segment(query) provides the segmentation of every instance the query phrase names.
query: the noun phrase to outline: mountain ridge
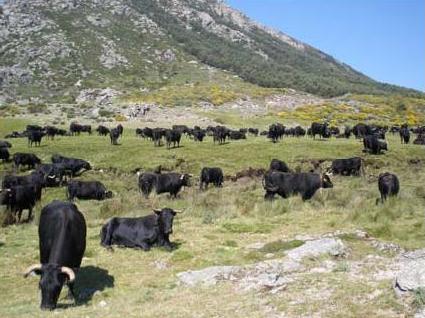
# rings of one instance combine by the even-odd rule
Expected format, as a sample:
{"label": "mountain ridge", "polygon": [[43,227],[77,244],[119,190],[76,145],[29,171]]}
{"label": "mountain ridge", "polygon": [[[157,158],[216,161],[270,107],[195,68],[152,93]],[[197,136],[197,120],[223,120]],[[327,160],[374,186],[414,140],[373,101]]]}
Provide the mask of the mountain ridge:
{"label": "mountain ridge", "polygon": [[414,90],[377,82],[323,52],[280,31],[272,29],[254,21],[241,12],[232,8],[220,0],[87,0],[59,0],[43,1],[5,0],[0,18],[0,86],[4,100],[11,101],[21,98],[73,102],[82,89],[104,88],[109,87],[128,93],[159,89],[171,85],[183,85],[201,83],[225,86],[238,86],[241,81],[264,87],[277,88],[291,88],[326,97],[338,96],[347,93],[397,94],[413,95],[421,94]]}

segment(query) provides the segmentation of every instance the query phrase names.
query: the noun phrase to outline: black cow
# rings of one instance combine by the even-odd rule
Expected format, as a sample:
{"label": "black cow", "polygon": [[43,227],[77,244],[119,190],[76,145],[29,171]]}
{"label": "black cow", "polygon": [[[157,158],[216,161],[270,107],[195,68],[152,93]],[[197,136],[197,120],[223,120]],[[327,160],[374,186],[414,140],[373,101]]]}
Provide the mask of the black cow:
{"label": "black cow", "polygon": [[190,130],[186,125],[173,125],[172,128],[172,130],[175,130],[180,132],[180,134],[188,134]]}
{"label": "black cow", "polygon": [[99,125],[96,130],[97,131],[99,136],[106,136],[110,133],[110,129],[104,126],[100,125]]}
{"label": "black cow", "polygon": [[167,149],[169,149],[171,148],[171,144],[173,144],[173,148],[177,147],[176,146],[176,144],[178,148],[180,145],[181,136],[181,132],[180,131],[175,129],[170,129],[172,130],[166,130],[165,135]]}
{"label": "black cow", "polygon": [[200,179],[200,189],[207,189],[209,184],[212,183],[216,187],[221,187],[224,179],[223,172],[221,168],[216,167],[212,168],[204,167],[201,172]]}
{"label": "black cow", "polygon": [[38,166],[36,171],[43,175],[44,177],[44,185],[47,187],[51,187],[62,186],[66,172],[66,168],[64,164],[60,163],[55,163],[51,164],[42,164]]}
{"label": "black cow", "polygon": [[330,138],[331,134],[331,132],[329,128],[328,127],[327,123],[322,124],[314,122],[311,125],[311,135],[315,140],[315,136],[318,135],[322,138]]}
{"label": "black cow", "polygon": [[195,141],[203,142],[203,138],[204,139],[206,134],[205,131],[196,129],[194,129],[192,133],[194,140]]}
{"label": "black cow", "polygon": [[400,129],[399,133],[401,141],[401,143],[409,144],[410,140],[410,132],[407,126],[405,126]]}
{"label": "black cow", "polygon": [[53,126],[45,126],[44,129],[46,133],[47,139],[55,140],[54,139],[54,137],[59,133],[59,129]]}
{"label": "black cow", "polygon": [[117,128],[113,128],[112,130],[111,128],[110,135],[110,140],[112,145],[118,145],[118,139],[121,135],[119,129]]}
{"label": "black cow", "polygon": [[39,200],[41,199],[41,190],[45,185],[44,176],[41,172],[37,171],[35,171],[31,173],[32,174],[22,176],[10,175],[5,175],[2,182],[2,188],[11,188],[15,186],[22,185],[34,185],[37,189],[36,193],[40,193],[39,194],[36,199]]}
{"label": "black cow", "polygon": [[318,189],[323,188],[332,188],[333,185],[328,175],[323,175],[312,173],[286,173],[274,171],[269,171],[265,176],[263,180],[263,186],[266,191],[265,198],[267,200],[272,200],[276,194],[280,195],[283,198],[287,198],[292,195],[300,193],[303,200],[308,200],[315,194]]}
{"label": "black cow", "polygon": [[413,142],[413,144],[418,145],[425,145],[425,134],[419,134]]}
{"label": "black cow", "polygon": [[230,131],[229,135],[229,139],[234,140],[241,140],[246,139],[246,136],[245,132],[239,131]]}
{"label": "black cow", "polygon": [[349,126],[345,126],[344,131],[344,137],[348,139],[351,137],[352,130]]}
{"label": "black cow", "polygon": [[154,143],[154,146],[158,147],[161,146],[161,141],[164,135],[166,130],[162,128],[155,128],[153,129],[152,130],[152,139]]}
{"label": "black cow", "polygon": [[285,126],[279,123],[277,123],[269,126],[267,137],[272,140],[273,143],[275,143],[279,140],[277,139],[281,139],[285,133]]}
{"label": "black cow", "polygon": [[111,248],[112,245],[116,245],[133,248],[140,248],[146,251],[150,250],[152,246],[164,247],[170,251],[173,247],[169,237],[172,233],[173,220],[176,213],[180,213],[180,211],[165,208],[161,210],[154,210],[154,214],[143,217],[135,218],[113,218],[106,223],[102,228],[100,233],[101,239],[101,245],[107,248]]}
{"label": "black cow", "polygon": [[41,160],[34,154],[30,153],[16,153],[13,155],[13,159],[16,169],[20,170],[19,169],[20,165],[27,166],[29,170],[30,169],[34,169],[36,165],[40,164]]}
{"label": "black cow", "polygon": [[0,141],[0,148],[12,148],[12,144],[7,141],[1,140]]}
{"label": "black cow", "polygon": [[248,133],[253,134],[251,135],[258,136],[259,134],[259,129],[255,128],[248,128]]}
{"label": "black cow", "polygon": [[69,296],[74,297],[74,290],[73,286],[75,279],[75,272],[80,267],[86,246],[86,223],[83,215],[74,204],[68,202],[54,201],[42,208],[38,230],[39,240],[40,264],[30,266],[25,272],[24,277],[28,277],[29,274],[34,273],[41,276],[39,286],[41,290],[41,309],[46,310],[52,310],[56,308],[57,302],[62,288],[65,282],[69,289]]}
{"label": "black cow", "polygon": [[226,142],[226,138],[228,138],[230,134],[230,130],[227,128],[223,126],[216,126],[213,130],[213,141],[214,143],[217,142],[220,144],[224,144]]}
{"label": "black cow", "polygon": [[352,132],[355,136],[357,138],[363,138],[367,136],[372,134],[372,131],[371,127],[365,124],[362,123],[358,123],[360,124],[356,124],[352,129]]}
{"label": "black cow", "polygon": [[80,135],[81,132],[87,132],[90,136],[92,132],[91,128],[91,125],[82,125],[78,123],[74,122],[73,121],[70,125],[70,131],[71,135]]}
{"label": "black cow", "polygon": [[172,173],[161,174],[155,173],[144,173],[139,176],[139,188],[143,195],[147,198],[153,189],[154,187],[157,194],[165,193],[169,193],[176,198],[178,193],[184,185],[185,186],[190,187],[190,175],[186,174]]}
{"label": "black cow", "polygon": [[[388,196],[395,196],[399,193],[400,187],[398,178],[396,175],[386,172],[379,175],[378,183],[378,187],[380,192],[381,198],[380,198],[381,203],[384,203]],[[377,199],[375,204],[379,204],[379,199]]]}
{"label": "black cow", "polygon": [[0,205],[6,205],[8,210],[13,214],[18,223],[20,221],[23,210],[28,210],[28,221],[32,220],[32,212],[34,207],[36,203],[41,197],[41,188],[33,184],[26,185],[19,185],[13,186],[9,188],[4,188],[0,190]]}
{"label": "black cow", "polygon": [[363,152],[369,152],[372,154],[378,155],[382,153],[383,150],[388,150],[387,143],[384,141],[379,140],[377,136],[375,135],[369,135],[364,137],[363,142],[364,148]]}
{"label": "black cow", "polygon": [[272,171],[289,172],[291,172],[289,168],[286,163],[280,160],[276,159],[272,159],[271,163],[270,164],[269,169]]}
{"label": "black cow", "polygon": [[64,157],[56,154],[51,157],[51,159],[52,163],[59,164],[63,164],[65,168],[65,173],[71,177],[73,177],[81,174],[82,172],[87,171],[92,169],[90,163],[84,160],[75,158],[70,158]]}
{"label": "black cow", "polygon": [[141,136],[144,138],[148,138],[152,140],[153,140],[153,129],[147,127],[143,129],[142,128],[142,132]]}
{"label": "black cow", "polygon": [[116,128],[118,131],[120,136],[122,136],[124,128],[123,127],[121,124],[118,124]]}
{"label": "black cow", "polygon": [[364,169],[363,162],[362,158],[358,157],[353,157],[355,158],[341,159],[336,159],[332,161],[332,166],[331,164],[330,170],[332,173],[347,176],[353,175],[357,176],[361,175],[360,174],[362,170],[364,175]]}
{"label": "black cow", "polygon": [[12,133],[6,135],[5,138],[22,138],[27,137],[27,133],[26,131],[22,132],[13,131]]}
{"label": "black cow", "polygon": [[28,146],[31,146],[31,148],[34,142],[36,147],[41,145],[41,141],[45,134],[43,131],[33,130],[28,132]]}
{"label": "black cow", "polygon": [[99,181],[81,181],[73,180],[69,182],[67,189],[67,193],[68,199],[72,201],[76,198],[80,199],[93,200],[104,200],[113,196],[112,192],[107,190],[105,186]]}
{"label": "black cow", "polygon": [[2,160],[2,162],[9,162],[10,158],[10,155],[7,147],[0,147],[0,160]]}

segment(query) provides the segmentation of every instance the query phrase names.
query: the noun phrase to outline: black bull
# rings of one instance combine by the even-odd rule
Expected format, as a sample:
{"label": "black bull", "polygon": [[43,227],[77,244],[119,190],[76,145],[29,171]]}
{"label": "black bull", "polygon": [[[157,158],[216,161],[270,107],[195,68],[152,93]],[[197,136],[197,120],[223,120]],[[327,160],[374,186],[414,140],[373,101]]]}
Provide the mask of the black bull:
{"label": "black bull", "polygon": [[296,194],[300,194],[303,200],[308,200],[315,194],[318,189],[323,188],[332,188],[333,185],[328,175],[321,175],[313,173],[286,173],[274,171],[270,171],[264,176],[263,183],[264,189],[266,190],[265,199],[268,200],[272,200],[276,194],[280,195],[283,198],[287,198],[292,195]]}
{"label": "black bull", "polygon": [[73,285],[75,278],[75,270],[80,267],[86,246],[86,223],[84,217],[74,204],[66,202],[54,201],[42,209],[40,219],[38,231],[39,239],[40,264],[33,265],[28,268],[24,275],[26,277],[33,272],[41,276],[39,285],[41,290],[41,309],[55,309],[62,288],[64,283],[68,284],[70,296],[74,297]]}
{"label": "black bull", "polygon": [[172,245],[168,237],[172,234],[173,221],[175,214],[181,212],[167,208],[160,210],[154,210],[155,214],[150,215],[138,218],[113,218],[106,223],[102,228],[101,233],[101,245],[107,248],[111,248],[112,245],[116,245],[134,248],[140,248],[147,251],[153,246],[157,246],[164,247],[168,249],[172,249]]}
{"label": "black bull", "polygon": [[362,173],[364,176],[364,163],[361,157],[355,157],[354,158],[342,159],[336,159],[332,161],[332,164],[329,170],[334,174],[340,174],[338,175],[348,176],[353,175],[358,176]]}

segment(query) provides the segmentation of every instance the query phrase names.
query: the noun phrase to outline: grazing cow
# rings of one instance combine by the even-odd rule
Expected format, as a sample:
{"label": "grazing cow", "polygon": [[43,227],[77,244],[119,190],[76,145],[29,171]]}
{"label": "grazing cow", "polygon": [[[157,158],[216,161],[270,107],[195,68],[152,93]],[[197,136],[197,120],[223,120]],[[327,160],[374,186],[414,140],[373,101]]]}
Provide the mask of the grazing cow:
{"label": "grazing cow", "polygon": [[363,141],[364,149],[363,151],[366,152],[377,155],[381,154],[383,150],[387,151],[388,150],[387,143],[384,141],[379,140],[377,136],[375,135],[369,135],[364,137]]}
{"label": "grazing cow", "polygon": [[92,169],[90,163],[84,160],[75,158],[70,158],[64,157],[56,154],[51,157],[51,159],[52,163],[57,164],[63,164],[65,168],[65,174],[71,176],[69,177],[73,177],[81,174],[82,172],[87,171]]}
{"label": "grazing cow", "polygon": [[331,136],[331,132],[328,127],[327,123],[322,124],[314,122],[311,125],[310,130],[311,128],[311,135],[315,140],[315,136],[319,134],[320,138],[330,138]]}
{"label": "grazing cow", "polygon": [[341,159],[336,159],[332,161],[332,166],[331,164],[330,170],[332,173],[341,175],[346,176],[350,176],[352,175],[359,176],[361,172],[362,171],[364,175],[364,167],[362,158],[358,157],[353,157],[355,158]]}
{"label": "grazing cow", "polygon": [[87,132],[90,136],[92,132],[91,127],[91,125],[82,125],[78,123],[74,122],[73,121],[70,125],[70,129],[69,129],[72,136],[75,135],[80,135],[81,132]]}
{"label": "grazing cow", "polygon": [[207,189],[210,183],[214,184],[215,187],[221,187],[223,182],[224,177],[223,176],[223,172],[221,168],[216,167],[212,168],[204,167],[201,172],[200,179],[200,190]]}
{"label": "grazing cow", "polygon": [[248,133],[253,134],[251,135],[258,136],[259,134],[259,129],[255,128],[248,128]]}
{"label": "grazing cow", "polygon": [[174,125],[172,126],[172,130],[174,130],[180,132],[180,134],[188,134],[190,130],[186,125]]}
{"label": "grazing cow", "polygon": [[410,132],[407,126],[404,126],[400,129],[399,133],[401,141],[401,143],[409,144],[410,140]]}
{"label": "grazing cow", "polygon": [[46,133],[47,139],[55,140],[54,139],[54,137],[59,133],[59,129],[53,126],[45,126],[44,129]]}
{"label": "grazing cow", "polygon": [[190,175],[186,174],[172,173],[161,174],[153,173],[144,173],[139,176],[139,189],[147,199],[154,187],[157,194],[165,193],[169,193],[172,197],[176,198],[179,192],[183,186],[190,187]]}
{"label": "grazing cow", "polygon": [[64,181],[64,177],[66,174],[66,168],[64,164],[60,163],[54,163],[52,164],[43,164],[39,165],[36,171],[41,174],[44,178],[44,186],[49,187],[51,187],[62,186],[62,185]]}
{"label": "grazing cow", "polygon": [[34,154],[30,153],[16,153],[13,155],[13,159],[16,169],[19,170],[19,166],[23,165],[23,166],[27,165],[28,169],[34,169],[36,165],[40,164],[41,160]]}
{"label": "grazing cow", "polygon": [[33,143],[35,143],[35,146],[39,146],[41,145],[41,141],[45,134],[43,131],[33,130],[32,131],[28,131],[28,146],[32,147]]}
{"label": "grazing cow", "polygon": [[[396,196],[399,192],[400,187],[399,182],[399,181],[396,175],[386,172],[379,175],[378,183],[378,187],[380,192],[381,197],[380,200],[382,204],[389,196]],[[376,199],[376,204],[378,204],[380,199]]]}
{"label": "grazing cow", "polygon": [[99,136],[106,136],[110,133],[110,129],[104,126],[100,125],[99,125],[96,130],[97,131]]}
{"label": "grazing cow", "polygon": [[173,144],[173,148],[177,147],[176,146],[176,144],[178,148],[180,145],[181,136],[181,132],[180,131],[175,129],[170,129],[172,130],[166,130],[165,135],[167,149],[169,149],[171,148],[171,144]]}
{"label": "grazing cow", "polygon": [[99,181],[83,181],[73,180],[69,182],[67,190],[67,195],[69,200],[74,200],[75,198],[89,200],[104,200],[113,196],[112,192],[107,190],[105,186]]}
{"label": "grazing cow", "polygon": [[296,194],[300,194],[303,200],[309,200],[316,192],[319,188],[332,188],[333,186],[332,182],[327,174],[322,175],[313,173],[286,173],[274,171],[269,171],[265,176],[263,180],[263,186],[266,191],[265,198],[267,200],[272,200],[276,194],[280,195],[283,198],[287,198],[292,195]]}
{"label": "grazing cow", "polygon": [[276,159],[272,159],[269,169],[272,171],[289,172],[291,172],[289,168],[286,163],[280,160]]}
{"label": "grazing cow", "polygon": [[272,140],[273,143],[275,143],[279,140],[277,139],[281,139],[285,133],[285,126],[279,123],[277,123],[269,126],[267,137]]}
{"label": "grazing cow", "polygon": [[304,137],[306,134],[306,130],[300,126],[296,126],[293,131],[293,136],[298,137]]}
{"label": "grazing cow", "polygon": [[223,126],[218,126],[213,129],[213,141],[214,143],[217,142],[220,144],[224,144],[226,142],[226,138],[228,138],[230,134],[230,130],[227,128]]}
{"label": "grazing cow", "polygon": [[112,145],[118,145],[118,139],[121,135],[120,136],[120,132],[118,128],[113,128],[112,130],[111,128],[110,135],[110,140]]}
{"label": "grazing cow", "polygon": [[144,138],[148,138],[152,140],[153,140],[153,129],[147,127],[143,129],[142,130],[142,135],[140,135]]}
{"label": "grazing cow", "polygon": [[45,185],[44,176],[41,172],[37,171],[35,171],[31,173],[31,174],[23,176],[9,175],[4,176],[2,183],[2,188],[11,188],[15,186],[22,185],[34,185],[37,189],[36,193],[39,193],[39,196],[37,196],[37,200],[41,200],[41,190]]}
{"label": "grazing cow", "polygon": [[101,237],[101,245],[107,248],[113,248],[110,246],[115,245],[133,248],[140,248],[146,251],[150,250],[153,246],[163,247],[169,250],[173,247],[169,237],[172,233],[173,220],[176,213],[181,213],[181,211],[174,210],[167,208],[160,210],[154,210],[154,214],[143,217],[135,218],[112,218],[102,227],[100,235]]}
{"label": "grazing cow", "polygon": [[7,147],[0,147],[0,161],[1,159],[3,163],[5,162],[9,162],[10,158],[10,155]]}
{"label": "grazing cow", "polygon": [[161,146],[161,142],[162,138],[165,134],[165,132],[166,130],[162,128],[155,128],[153,129],[152,130],[152,139],[154,143],[154,146],[159,147]]}
{"label": "grazing cow", "polygon": [[234,140],[241,140],[246,139],[246,136],[244,132],[238,131],[230,131],[229,138],[229,139]]}
{"label": "grazing cow", "polygon": [[4,188],[0,190],[0,205],[6,205],[8,210],[13,214],[18,223],[20,221],[23,210],[28,210],[28,216],[27,220],[30,221],[32,218],[32,211],[36,203],[41,197],[41,188],[34,184],[29,184],[25,185],[19,185],[13,186],[9,188]]}
{"label": "grazing cow", "polygon": [[83,215],[74,204],[67,202],[53,201],[42,209],[40,216],[38,231],[39,239],[40,264],[30,266],[25,272],[24,277],[28,277],[31,272],[41,276],[39,286],[41,290],[41,309],[46,310],[52,310],[56,308],[58,300],[62,287],[66,283],[69,289],[69,296],[74,297],[74,290],[73,286],[75,279],[75,272],[80,267],[86,246],[86,223]]}
{"label": "grazing cow", "polygon": [[198,129],[194,129],[192,133],[194,140],[195,141],[203,142],[203,138],[204,139],[206,134],[205,131],[199,129],[198,131]]}
{"label": "grazing cow", "polygon": [[12,148],[12,144],[7,141],[0,140],[0,148]]}
{"label": "grazing cow", "polygon": [[365,124],[359,123],[360,124],[356,124],[352,129],[352,132],[355,136],[358,139],[363,138],[367,136],[372,134],[372,130],[371,127]]}

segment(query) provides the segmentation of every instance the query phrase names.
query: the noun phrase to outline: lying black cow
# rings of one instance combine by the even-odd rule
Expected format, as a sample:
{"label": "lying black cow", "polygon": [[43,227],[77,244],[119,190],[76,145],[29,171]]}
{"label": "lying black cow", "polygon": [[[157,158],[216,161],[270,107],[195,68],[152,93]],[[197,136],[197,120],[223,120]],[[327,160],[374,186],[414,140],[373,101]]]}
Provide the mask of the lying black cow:
{"label": "lying black cow", "polygon": [[9,162],[10,158],[10,154],[7,147],[0,147],[0,160],[2,160],[2,162]]}
{"label": "lying black cow", "polygon": [[216,187],[221,187],[224,179],[223,172],[221,168],[216,167],[212,168],[204,167],[201,172],[200,179],[200,189],[207,189],[209,184],[212,183]]}
{"label": "lying black cow", "polygon": [[107,190],[105,186],[99,181],[83,181],[73,180],[69,182],[67,189],[67,193],[68,199],[72,201],[76,198],[80,199],[93,200],[104,200],[113,196],[112,192]]}
{"label": "lying black cow", "polygon": [[255,128],[248,128],[248,133],[253,134],[251,135],[258,136],[259,134],[259,129]]}
{"label": "lying black cow", "polygon": [[280,160],[276,159],[272,159],[271,163],[270,164],[269,169],[272,171],[289,172],[291,172],[289,168],[286,163]]}
{"label": "lying black cow", "polygon": [[34,130],[28,132],[28,146],[32,147],[33,144],[35,144],[35,146],[39,146],[41,145],[41,141],[45,134],[43,131]]}
{"label": "lying black cow", "polygon": [[86,161],[81,159],[64,157],[60,155],[55,154],[51,158],[52,163],[59,164],[63,164],[65,168],[65,173],[71,177],[78,176],[76,175],[81,175],[82,172],[87,171],[92,169],[90,163]]}
{"label": "lying black cow", "polygon": [[52,310],[56,308],[58,300],[62,287],[66,283],[69,289],[69,296],[74,297],[74,291],[73,286],[75,279],[75,272],[80,267],[86,246],[86,223],[83,215],[74,204],[66,202],[54,201],[42,209],[40,219],[38,230],[39,238],[40,264],[30,266],[25,272],[24,277],[28,277],[31,272],[41,276],[39,286],[41,290],[41,309],[48,310]]}
{"label": "lying black cow", "polygon": [[234,140],[241,140],[246,139],[246,135],[244,131],[230,131],[229,135],[229,139]]}
{"label": "lying black cow", "polygon": [[276,194],[280,195],[283,198],[287,198],[292,195],[296,194],[300,194],[303,200],[309,200],[316,192],[319,188],[332,188],[333,185],[328,175],[321,175],[313,173],[286,173],[271,171],[265,174],[263,182],[264,189],[266,190],[265,199],[268,200],[272,200]]}
{"label": "lying black cow", "polygon": [[173,173],[160,174],[156,173],[144,173],[139,176],[139,188],[143,195],[147,198],[154,188],[157,194],[166,193],[170,193],[171,196],[177,197],[177,195],[183,186],[190,187],[190,175],[187,174]]}
{"label": "lying black cow", "polygon": [[117,128],[113,128],[112,130],[111,128],[110,135],[110,140],[112,145],[118,145],[118,139],[120,136],[121,135],[119,129]]}
{"label": "lying black cow", "polygon": [[366,152],[377,155],[381,154],[383,150],[387,151],[388,150],[387,145],[388,144],[384,141],[379,140],[377,136],[375,135],[367,135],[369,136],[365,136],[363,140],[364,150]]}
{"label": "lying black cow", "polygon": [[[387,172],[379,175],[378,183],[378,187],[380,192],[381,198],[380,198],[381,203],[385,203],[383,202],[390,196],[396,196],[399,192],[400,188],[399,181],[396,175]],[[377,199],[375,204],[379,204],[379,199]]]}
{"label": "lying black cow", "polygon": [[181,134],[180,130],[174,129],[170,129],[172,130],[166,130],[165,135],[167,149],[169,149],[171,148],[171,144],[173,144],[173,148],[177,147],[180,147]]}
{"label": "lying black cow", "polygon": [[18,185],[8,188],[4,188],[0,190],[0,205],[6,205],[8,210],[13,216],[16,219],[12,222],[6,221],[11,223],[20,222],[23,210],[28,210],[28,221],[32,220],[32,212],[35,205],[39,198],[41,198],[41,187],[36,187],[38,186],[31,184],[26,185]]}
{"label": "lying black cow", "polygon": [[34,169],[36,165],[41,164],[41,160],[34,154],[30,153],[15,153],[13,156],[13,161],[15,166],[19,171],[20,166],[27,166],[28,169]]}
{"label": "lying black cow", "polygon": [[46,187],[51,187],[62,186],[66,173],[66,169],[64,164],[60,163],[55,163],[51,164],[42,164],[37,167],[37,172],[41,173],[44,177],[44,183]]}
{"label": "lying black cow", "polygon": [[336,159],[332,161],[332,164],[330,169],[333,174],[336,174],[346,176],[352,176],[350,175],[359,176],[362,170],[364,174],[363,160],[359,157],[353,157],[355,158],[341,159]]}
{"label": "lying black cow", "polygon": [[99,136],[106,136],[110,133],[110,129],[104,126],[100,125],[99,125],[96,130],[97,131]]}
{"label": "lying black cow", "polygon": [[167,249],[171,250],[172,246],[169,237],[172,232],[173,220],[175,215],[181,211],[165,208],[161,210],[154,210],[155,214],[150,215],[138,218],[113,218],[106,223],[102,228],[101,233],[101,245],[107,248],[111,248],[112,245],[116,245],[133,248],[140,248],[147,251],[153,246],[165,247]]}

